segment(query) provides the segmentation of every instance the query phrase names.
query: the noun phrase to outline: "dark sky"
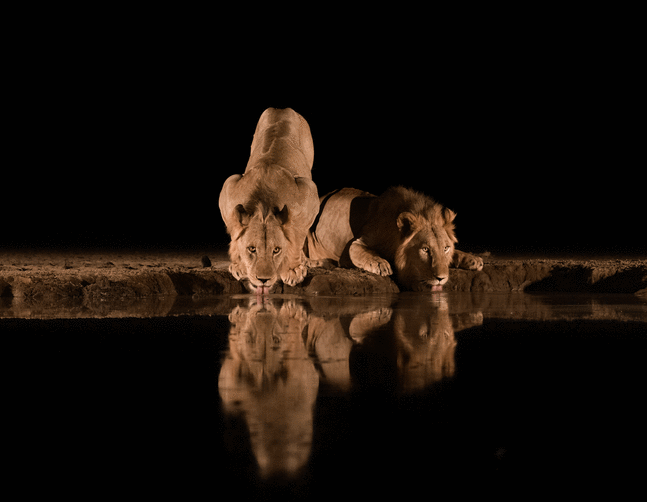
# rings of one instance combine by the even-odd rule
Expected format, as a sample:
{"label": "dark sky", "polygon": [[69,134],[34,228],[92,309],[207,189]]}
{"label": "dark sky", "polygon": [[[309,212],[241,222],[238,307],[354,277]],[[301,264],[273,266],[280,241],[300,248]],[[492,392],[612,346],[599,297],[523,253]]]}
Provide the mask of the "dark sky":
{"label": "dark sky", "polygon": [[468,250],[519,253],[534,252],[616,254],[645,254],[644,238],[638,234],[645,216],[645,183],[637,169],[645,166],[630,154],[640,138],[631,124],[635,86],[632,66],[594,46],[548,46],[544,43],[493,43],[428,50],[408,59],[383,47],[355,52],[341,61],[324,53],[311,57],[302,67],[279,53],[255,54],[245,73],[224,47],[199,46],[190,39],[178,45],[137,41],[117,45],[94,40],[86,45],[73,41],[37,46],[24,72],[19,72],[11,102],[18,107],[10,137],[20,153],[3,169],[4,247],[116,247],[197,248],[225,246],[228,240],[218,209],[218,194],[227,176],[244,171],[256,122],[265,107],[292,107],[309,121],[315,144],[313,176],[321,195],[337,187],[352,186],[376,193],[396,184],[417,188],[457,211],[459,245]]}

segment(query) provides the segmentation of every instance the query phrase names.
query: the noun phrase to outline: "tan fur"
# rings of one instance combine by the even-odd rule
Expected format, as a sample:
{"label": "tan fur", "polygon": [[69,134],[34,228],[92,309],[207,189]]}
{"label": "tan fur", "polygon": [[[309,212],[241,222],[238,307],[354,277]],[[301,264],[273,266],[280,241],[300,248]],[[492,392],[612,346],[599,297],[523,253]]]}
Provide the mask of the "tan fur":
{"label": "tan fur", "polygon": [[[480,258],[455,250],[456,238],[454,231],[455,213],[422,194],[403,187],[393,187],[378,197],[356,189],[345,188],[322,197],[320,212],[315,223],[308,236],[307,247],[308,257],[314,265],[326,260],[338,262],[342,266],[354,266],[383,276],[393,274],[401,287],[414,290],[438,289],[448,281],[450,265],[481,271],[483,264]],[[453,263],[454,254],[459,258]]]}
{"label": "tan fur", "polygon": [[311,178],[314,149],[309,126],[303,117],[291,109],[278,109],[268,108],[260,117],[251,147],[250,157],[244,174],[230,176],[224,183],[219,200],[220,212],[232,239],[229,250],[231,262],[230,271],[239,280],[246,280],[252,291],[266,292],[280,280],[289,285],[299,284],[306,275],[306,258],[302,251],[307,232],[316,217],[319,205],[317,189]]}

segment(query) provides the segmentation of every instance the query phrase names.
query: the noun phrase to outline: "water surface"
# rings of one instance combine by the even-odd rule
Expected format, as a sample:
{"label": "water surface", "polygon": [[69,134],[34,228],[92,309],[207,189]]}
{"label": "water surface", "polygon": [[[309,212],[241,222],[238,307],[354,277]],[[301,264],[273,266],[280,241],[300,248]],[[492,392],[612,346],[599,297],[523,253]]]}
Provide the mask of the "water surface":
{"label": "water surface", "polygon": [[386,489],[458,494],[475,489],[509,489],[515,481],[534,487],[584,491],[612,483],[618,491],[636,485],[641,476],[645,444],[643,402],[647,348],[647,302],[631,295],[436,294],[354,298],[257,297],[246,295],[225,298],[175,300],[163,318],[115,318],[0,319],[7,354],[15,362],[10,409],[21,444],[16,454],[18,470],[26,469],[55,490],[83,491],[78,482],[81,477],[95,487],[89,493],[135,490],[141,493],[205,490],[217,497],[233,487],[239,496],[275,494],[288,497],[349,494],[372,496]]}

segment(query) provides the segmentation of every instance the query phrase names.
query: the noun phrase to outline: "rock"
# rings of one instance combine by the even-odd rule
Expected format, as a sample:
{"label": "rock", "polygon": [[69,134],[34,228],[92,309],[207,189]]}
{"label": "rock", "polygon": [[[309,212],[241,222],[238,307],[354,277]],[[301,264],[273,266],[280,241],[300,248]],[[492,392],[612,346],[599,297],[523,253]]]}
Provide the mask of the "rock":
{"label": "rock", "polygon": [[93,300],[105,300],[116,299],[137,298],[156,295],[176,295],[177,293],[173,283],[168,274],[147,272],[137,274],[127,275],[120,277],[109,278],[105,276],[101,276],[97,277],[95,282],[86,286],[83,290],[83,295],[87,298]]}
{"label": "rock", "polygon": [[193,270],[187,273],[179,270],[169,271],[168,275],[174,286],[178,295],[195,295],[202,296],[207,295],[238,294],[247,292],[242,283],[238,281],[225,269],[217,269],[215,270]]}
{"label": "rock", "polygon": [[501,291],[554,292],[582,292],[635,293],[643,288],[647,287],[647,262],[643,260],[615,262],[588,260],[590,261],[526,260],[491,260],[480,272],[450,269],[450,279],[443,289],[447,291]]}
{"label": "rock", "polygon": [[13,296],[12,288],[9,282],[1,278],[0,279],[0,298],[13,298],[14,294]]}
{"label": "rock", "polygon": [[333,270],[329,270],[322,268],[309,269],[305,280],[299,285],[293,287],[283,286],[283,293],[305,294],[310,296],[337,295],[359,295],[397,293],[399,289],[392,279],[356,269],[349,269],[337,268]]}

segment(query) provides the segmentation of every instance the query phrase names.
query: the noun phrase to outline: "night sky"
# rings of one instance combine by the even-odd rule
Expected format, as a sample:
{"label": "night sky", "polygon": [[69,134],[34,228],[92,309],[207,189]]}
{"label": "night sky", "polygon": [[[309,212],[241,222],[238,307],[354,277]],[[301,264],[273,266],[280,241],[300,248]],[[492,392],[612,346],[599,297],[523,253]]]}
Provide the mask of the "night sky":
{"label": "night sky", "polygon": [[406,185],[424,192],[457,212],[458,248],[496,253],[645,255],[647,251],[640,231],[645,215],[644,155],[637,160],[631,152],[642,139],[629,119],[635,112],[635,66],[596,45],[499,42],[431,47],[409,57],[387,45],[346,51],[344,60],[326,52],[310,56],[302,66],[271,50],[245,55],[246,72],[224,46],[208,46],[190,37],[179,43],[129,39],[127,43],[71,40],[34,46],[29,64],[15,77],[16,91],[10,98],[17,109],[10,138],[20,153],[3,166],[2,247],[197,249],[225,247],[228,239],[218,208],[218,194],[227,176],[244,171],[256,123],[265,107],[292,107],[309,121],[315,145],[313,177],[321,195],[348,185],[378,194],[391,185]]}

